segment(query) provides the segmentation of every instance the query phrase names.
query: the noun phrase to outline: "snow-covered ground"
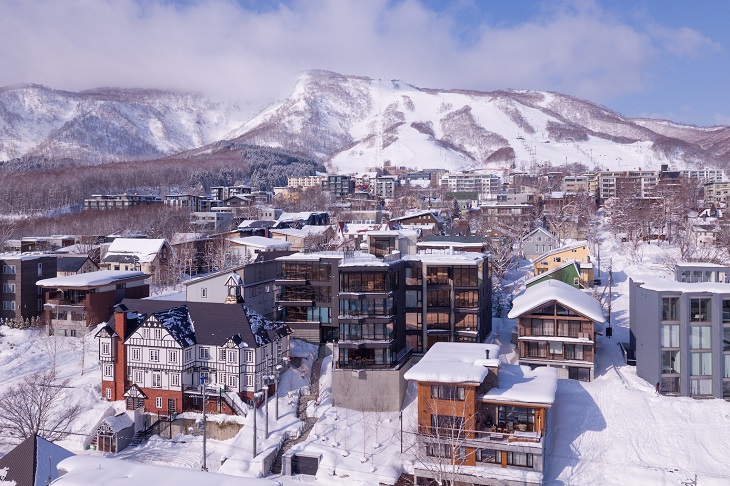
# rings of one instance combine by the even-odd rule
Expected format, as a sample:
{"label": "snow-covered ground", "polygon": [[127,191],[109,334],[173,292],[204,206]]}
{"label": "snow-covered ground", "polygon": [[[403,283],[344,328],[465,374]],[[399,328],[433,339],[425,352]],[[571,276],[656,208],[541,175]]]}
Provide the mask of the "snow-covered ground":
{"label": "snow-covered ground", "polygon": [[[613,337],[598,336],[595,381],[588,383],[560,379],[556,399],[550,414],[544,478],[546,484],[592,485],[597,484],[682,484],[697,477],[697,484],[730,484],[730,463],[723,454],[730,448],[730,403],[723,400],[698,400],[658,395],[653,386],[636,376],[635,368],[624,364],[618,342],[628,342],[628,277],[635,273],[668,273],[664,258],[677,250],[665,244],[643,245],[638,253],[606,236],[601,247],[603,282],[611,258],[615,285],[611,290]],[[320,418],[306,440],[294,449],[323,454],[318,477],[274,478],[284,484],[366,484],[391,483],[412,464],[415,423],[415,392],[409,387],[402,416],[403,442],[401,446],[401,421],[398,413],[364,413],[332,406],[330,358],[323,360],[319,403],[310,403],[309,412]],[[51,367],[54,355],[59,376],[70,380],[66,395],[83,403],[86,412],[74,423],[73,434],[58,444],[77,454],[103,455],[83,448],[85,437],[105,414],[112,414],[112,405],[100,399],[97,347],[92,338],[48,338],[37,331],[0,328],[0,393],[34,372]],[[295,415],[297,401],[294,391],[307,386],[316,348],[296,344],[293,352],[303,358],[301,367],[283,373],[279,396],[280,421],[273,421],[273,404],[270,409],[270,439],[262,440],[263,409],[257,417],[259,434],[258,452],[271,451],[286,433],[294,433],[302,425]],[[130,448],[112,456],[142,463],[200,469],[202,458],[202,436],[182,435],[171,439],[155,437],[138,447]],[[240,434],[226,441],[207,441],[209,470],[242,476],[257,476],[261,460],[251,461],[252,417],[250,413]],[[494,318],[494,338],[501,344],[502,360],[514,363],[515,355],[510,339],[515,320]],[[521,267],[509,274],[509,291],[520,291],[531,269],[525,261]],[[12,440],[0,432],[0,455],[12,448]]]}

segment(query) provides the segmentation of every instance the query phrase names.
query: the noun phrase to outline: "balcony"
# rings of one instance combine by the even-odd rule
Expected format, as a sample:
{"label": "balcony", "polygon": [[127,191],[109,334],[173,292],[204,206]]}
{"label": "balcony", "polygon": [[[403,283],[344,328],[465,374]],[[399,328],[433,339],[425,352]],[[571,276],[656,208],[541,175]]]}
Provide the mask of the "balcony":
{"label": "balcony", "polygon": [[431,426],[419,425],[419,432],[420,434],[446,441],[456,438],[466,446],[483,447],[493,444],[500,443],[502,444],[520,442],[541,443],[543,438],[542,432],[538,431],[521,430],[527,424],[513,424],[511,427],[506,424],[500,424],[500,426],[492,425],[483,428],[472,430],[439,428]]}

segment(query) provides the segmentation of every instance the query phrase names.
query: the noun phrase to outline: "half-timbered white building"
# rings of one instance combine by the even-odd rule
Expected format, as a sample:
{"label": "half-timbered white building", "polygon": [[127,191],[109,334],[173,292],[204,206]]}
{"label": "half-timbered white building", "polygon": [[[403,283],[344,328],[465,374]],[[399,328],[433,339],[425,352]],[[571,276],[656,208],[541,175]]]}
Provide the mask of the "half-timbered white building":
{"label": "half-timbered white building", "polygon": [[250,402],[256,392],[273,383],[288,362],[290,329],[284,325],[272,322],[242,304],[227,304],[126,299],[116,307],[114,318],[97,332],[102,373],[102,393],[107,400],[126,400],[128,409],[135,409],[143,405],[147,411],[168,415],[202,407],[201,380],[205,381],[209,395],[206,407],[212,411],[227,413],[242,413],[243,402]]}

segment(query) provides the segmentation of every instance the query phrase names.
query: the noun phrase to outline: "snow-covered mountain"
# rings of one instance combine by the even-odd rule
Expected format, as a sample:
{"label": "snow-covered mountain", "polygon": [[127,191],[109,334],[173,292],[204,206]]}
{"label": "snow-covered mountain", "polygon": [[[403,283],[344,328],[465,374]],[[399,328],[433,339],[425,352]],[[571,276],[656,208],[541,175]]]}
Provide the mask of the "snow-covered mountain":
{"label": "snow-covered mountain", "polygon": [[397,80],[389,81],[342,75],[325,71],[310,71],[301,77],[292,93],[286,100],[264,111],[235,132],[239,141],[284,148],[327,160],[332,169],[344,172],[359,171],[368,166],[382,166],[387,160],[391,165],[424,168],[527,168],[531,163],[548,161],[555,165],[580,162],[591,168],[598,166],[610,169],[657,168],[665,162],[676,168],[730,165],[730,127],[701,128],[658,120],[628,118],[596,104],[553,92],[523,91],[479,92],[475,91],[424,89]]}
{"label": "snow-covered mountain", "polygon": [[214,102],[199,95],[158,90],[119,89],[105,88],[76,93],[51,89],[40,85],[19,85],[0,88],[0,160],[24,159],[41,161],[51,164],[66,161],[88,164],[127,160],[151,159],[199,147],[225,138],[226,134],[246,121],[252,114],[236,105]]}
{"label": "snow-covered mountain", "polygon": [[71,94],[32,84],[0,88],[0,161],[20,158],[32,167],[68,161],[84,164],[126,160],[152,159],[178,154],[215,153],[222,143],[269,146],[321,160],[332,170],[348,173],[386,164],[416,168],[505,168],[526,169],[533,163],[584,163],[589,169],[598,166],[609,169],[656,168],[666,163],[675,168],[708,166],[730,168],[730,127],[701,128],[662,120],[626,118],[600,105],[554,92],[526,91],[503,91],[487,92],[420,88],[407,83],[315,70],[301,75],[289,97],[259,112],[252,106],[244,107],[211,101],[201,96],[157,90],[100,89]]}

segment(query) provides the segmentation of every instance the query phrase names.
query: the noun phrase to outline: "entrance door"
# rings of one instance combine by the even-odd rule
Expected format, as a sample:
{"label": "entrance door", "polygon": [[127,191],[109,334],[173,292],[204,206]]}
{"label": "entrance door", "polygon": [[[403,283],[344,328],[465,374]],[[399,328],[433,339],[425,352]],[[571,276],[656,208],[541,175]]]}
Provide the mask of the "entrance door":
{"label": "entrance door", "polygon": [[168,415],[172,416],[175,412],[175,399],[168,399]]}

